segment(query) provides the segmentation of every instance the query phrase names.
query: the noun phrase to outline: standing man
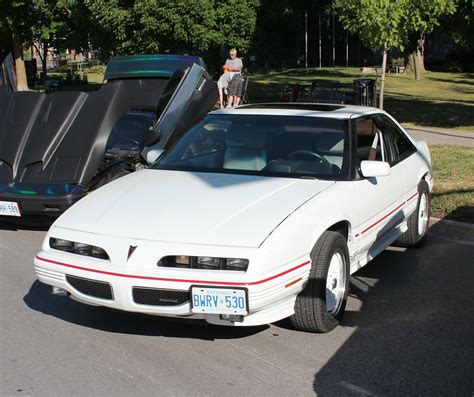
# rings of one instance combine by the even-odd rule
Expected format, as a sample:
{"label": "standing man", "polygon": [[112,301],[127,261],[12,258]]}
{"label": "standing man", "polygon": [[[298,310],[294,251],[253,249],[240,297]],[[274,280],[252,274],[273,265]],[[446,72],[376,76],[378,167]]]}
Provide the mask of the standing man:
{"label": "standing man", "polygon": [[[243,67],[242,59],[237,58],[237,50],[233,47],[229,52],[229,57],[226,61],[224,67],[223,65],[224,72],[219,79],[217,84],[218,84],[220,104],[220,108],[223,108],[223,90],[229,88],[228,97],[228,102],[227,107],[230,107],[234,104],[239,105],[242,88],[242,82],[241,71]],[[235,79],[232,83],[230,82]]]}

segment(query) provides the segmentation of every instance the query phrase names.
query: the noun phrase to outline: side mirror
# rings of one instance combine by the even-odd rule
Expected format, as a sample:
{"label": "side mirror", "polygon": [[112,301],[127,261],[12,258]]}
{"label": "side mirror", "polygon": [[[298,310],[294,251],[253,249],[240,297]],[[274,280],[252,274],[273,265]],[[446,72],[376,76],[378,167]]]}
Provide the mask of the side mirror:
{"label": "side mirror", "polygon": [[145,146],[151,146],[157,143],[161,139],[162,135],[160,131],[157,131],[152,128],[154,127],[150,127],[145,133],[144,138],[144,142]]}
{"label": "side mirror", "polygon": [[361,173],[363,176],[368,178],[373,177],[377,177],[386,176],[390,174],[390,166],[387,162],[366,160],[361,162],[360,167]]}
{"label": "side mirror", "polygon": [[145,160],[148,166],[154,163],[164,152],[164,150],[162,149],[145,148],[142,153],[142,156]]}

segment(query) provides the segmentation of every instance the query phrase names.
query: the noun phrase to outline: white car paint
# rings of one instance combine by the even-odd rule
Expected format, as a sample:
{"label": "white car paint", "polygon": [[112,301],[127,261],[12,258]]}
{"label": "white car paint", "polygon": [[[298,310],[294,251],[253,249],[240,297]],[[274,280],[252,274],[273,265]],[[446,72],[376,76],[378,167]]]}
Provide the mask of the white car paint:
{"label": "white car paint", "polygon": [[[417,207],[417,183],[424,177],[432,188],[431,166],[423,144],[417,144],[419,151],[390,169],[390,175],[373,178],[344,181],[327,181],[321,180],[157,170],[143,170],[109,184],[86,197],[60,217],[50,229],[34,262],[36,274],[40,281],[66,290],[85,303],[106,306],[123,310],[165,316],[203,318],[210,323],[232,325],[259,325],[279,320],[293,314],[295,299],[306,283],[311,266],[310,251],[323,232],[335,224],[343,223],[348,226],[347,243],[350,255],[350,273],[355,272],[407,230],[407,218]],[[244,288],[248,290],[249,312],[241,322],[223,321],[218,314],[194,314],[188,302],[178,306],[148,306],[134,303],[131,293],[132,286],[187,291],[192,285]],[[250,264],[246,272],[157,267],[158,260],[168,255],[207,256],[248,259]],[[306,110],[227,109],[219,113],[294,115],[348,119],[357,115],[381,113],[378,109],[348,106],[332,112],[314,112]],[[50,236],[98,246],[106,250],[111,260],[102,260],[55,250],[48,245]],[[104,300],[83,294],[67,283],[66,274],[111,283],[114,293],[114,300]],[[133,254],[129,255],[129,246],[137,247]]]}

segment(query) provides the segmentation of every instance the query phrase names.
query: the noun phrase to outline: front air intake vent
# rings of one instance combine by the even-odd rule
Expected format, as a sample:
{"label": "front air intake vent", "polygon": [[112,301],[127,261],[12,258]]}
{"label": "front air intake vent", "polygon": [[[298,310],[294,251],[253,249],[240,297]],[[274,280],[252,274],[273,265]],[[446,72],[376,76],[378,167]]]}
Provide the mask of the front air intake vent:
{"label": "front air intake vent", "polygon": [[166,290],[149,288],[141,287],[133,287],[133,298],[135,303],[143,305],[156,306],[178,306],[186,303],[190,301],[190,296],[189,291],[175,290]]}
{"label": "front air intake vent", "polygon": [[113,300],[112,288],[110,284],[106,282],[100,281],[79,277],[68,275],[66,275],[66,279],[70,285],[74,287],[78,291],[82,294],[102,299]]}

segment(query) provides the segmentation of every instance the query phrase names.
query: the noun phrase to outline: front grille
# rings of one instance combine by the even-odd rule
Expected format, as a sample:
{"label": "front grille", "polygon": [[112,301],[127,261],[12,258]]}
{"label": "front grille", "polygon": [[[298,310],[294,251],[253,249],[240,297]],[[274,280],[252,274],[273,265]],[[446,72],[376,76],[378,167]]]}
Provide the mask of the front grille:
{"label": "front grille", "polygon": [[113,300],[112,289],[111,285],[109,283],[85,278],[68,275],[65,276],[69,284],[75,288],[75,289],[83,294],[102,299]]}
{"label": "front grille", "polygon": [[165,290],[149,288],[139,287],[133,287],[133,298],[135,303],[144,305],[157,306],[177,306],[186,303],[190,300],[190,296],[189,291],[171,290]]}

